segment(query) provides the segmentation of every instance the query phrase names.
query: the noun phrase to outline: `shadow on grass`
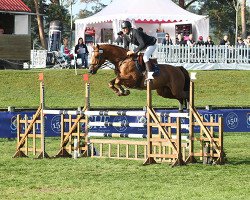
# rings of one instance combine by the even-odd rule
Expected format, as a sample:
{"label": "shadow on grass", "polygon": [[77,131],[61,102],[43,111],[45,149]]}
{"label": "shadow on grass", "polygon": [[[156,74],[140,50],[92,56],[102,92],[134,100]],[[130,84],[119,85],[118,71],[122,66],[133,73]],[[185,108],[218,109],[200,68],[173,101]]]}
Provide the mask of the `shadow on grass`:
{"label": "shadow on grass", "polygon": [[250,159],[246,159],[248,160],[244,160],[236,161],[232,160],[231,161],[229,160],[228,162],[227,160],[225,164],[232,165],[250,165]]}

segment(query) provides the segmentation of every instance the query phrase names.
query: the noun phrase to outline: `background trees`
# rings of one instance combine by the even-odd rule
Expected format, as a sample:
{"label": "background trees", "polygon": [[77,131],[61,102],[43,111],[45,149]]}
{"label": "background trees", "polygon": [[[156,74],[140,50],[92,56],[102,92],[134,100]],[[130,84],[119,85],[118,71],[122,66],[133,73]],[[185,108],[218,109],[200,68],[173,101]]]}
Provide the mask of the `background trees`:
{"label": "background trees", "polygon": [[[178,4],[183,8],[201,15],[208,15],[210,20],[210,33],[213,37],[217,43],[223,36],[225,34],[229,35],[231,43],[234,44],[236,36],[241,36],[244,38],[250,34],[250,8],[246,6],[246,0],[175,0],[173,1]],[[237,15],[237,20],[235,19]]]}

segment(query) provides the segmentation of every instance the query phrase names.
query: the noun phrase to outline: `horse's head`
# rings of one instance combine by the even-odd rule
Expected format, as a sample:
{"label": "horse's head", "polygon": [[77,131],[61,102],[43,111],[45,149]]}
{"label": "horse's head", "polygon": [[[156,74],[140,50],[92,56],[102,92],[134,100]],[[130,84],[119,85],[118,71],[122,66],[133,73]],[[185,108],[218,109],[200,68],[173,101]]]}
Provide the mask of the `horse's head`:
{"label": "horse's head", "polygon": [[104,52],[102,48],[97,44],[96,46],[93,46],[92,56],[91,57],[91,61],[89,69],[89,73],[93,74],[97,74],[96,73],[98,70],[104,63],[106,59],[104,57]]}

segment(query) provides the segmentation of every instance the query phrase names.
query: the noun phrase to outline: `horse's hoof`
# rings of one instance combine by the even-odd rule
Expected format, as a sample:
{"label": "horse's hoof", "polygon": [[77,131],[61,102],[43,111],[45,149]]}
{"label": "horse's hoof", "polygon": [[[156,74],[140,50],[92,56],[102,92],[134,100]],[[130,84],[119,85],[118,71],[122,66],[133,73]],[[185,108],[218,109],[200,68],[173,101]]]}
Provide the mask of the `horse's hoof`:
{"label": "horse's hoof", "polygon": [[183,110],[178,110],[178,113],[183,113]]}
{"label": "horse's hoof", "polygon": [[125,90],[123,94],[126,96],[130,94],[130,91],[129,90]]}
{"label": "horse's hoof", "polygon": [[119,96],[123,96],[123,95],[120,91],[115,93],[118,95]]}

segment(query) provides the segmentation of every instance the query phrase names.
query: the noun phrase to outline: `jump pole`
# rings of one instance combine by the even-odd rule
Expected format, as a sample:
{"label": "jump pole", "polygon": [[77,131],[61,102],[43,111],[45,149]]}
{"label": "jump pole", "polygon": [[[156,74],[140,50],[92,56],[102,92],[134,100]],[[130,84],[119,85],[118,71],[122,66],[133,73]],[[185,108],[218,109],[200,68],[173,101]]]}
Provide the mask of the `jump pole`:
{"label": "jump pole", "polygon": [[149,164],[154,164],[156,163],[155,159],[150,155],[153,153],[153,147],[151,139],[152,137],[152,126],[150,125],[152,118],[150,114],[150,112],[152,108],[152,89],[151,91],[153,76],[153,72],[148,72],[147,87],[147,105],[146,110],[147,110],[146,114],[147,122],[147,158],[145,162],[144,161],[144,165]]}
{"label": "jump pole", "polygon": [[45,99],[44,82],[44,75],[43,73],[39,73],[40,87],[40,104],[41,108],[40,117],[41,123],[40,121],[41,127],[41,134],[40,132],[41,136],[41,152],[39,156],[37,157],[40,158],[49,158],[49,157],[45,150],[45,120],[43,111],[45,106]]}

